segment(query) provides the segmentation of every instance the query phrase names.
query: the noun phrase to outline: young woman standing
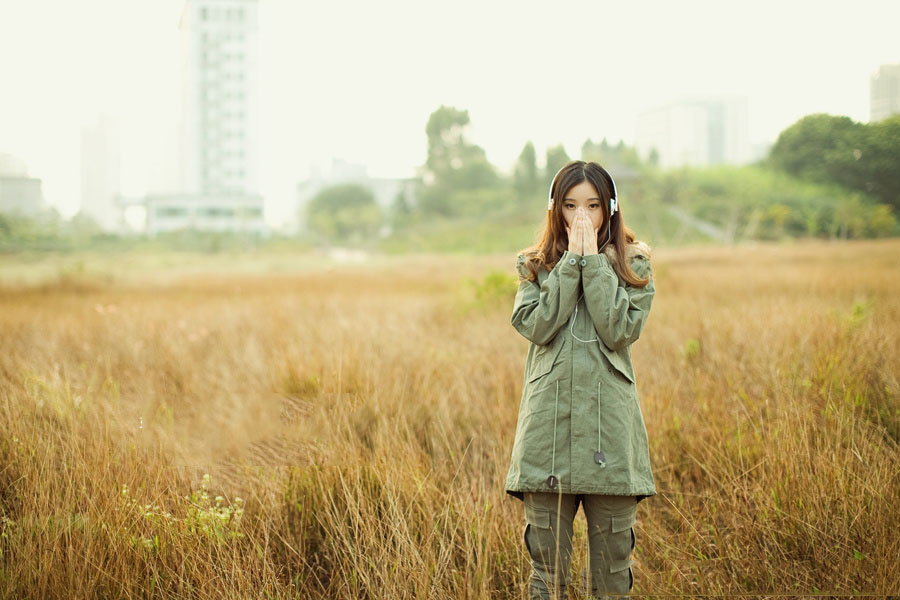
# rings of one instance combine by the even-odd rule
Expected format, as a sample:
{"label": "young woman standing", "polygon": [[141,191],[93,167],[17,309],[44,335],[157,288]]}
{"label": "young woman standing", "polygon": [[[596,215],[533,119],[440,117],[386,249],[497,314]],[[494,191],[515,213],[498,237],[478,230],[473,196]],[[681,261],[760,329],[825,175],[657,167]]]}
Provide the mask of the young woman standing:
{"label": "young woman standing", "polygon": [[511,322],[518,332],[530,341],[516,431],[506,483],[506,492],[524,502],[525,520],[524,541],[534,567],[529,581],[530,598],[564,597],[569,578],[573,523],[579,504],[587,519],[592,593],[601,598],[606,593],[628,593],[633,587],[631,556],[635,543],[634,526],[637,502],[656,493],[650,465],[647,435],[636,388],[629,346],[638,339],[646,323],[655,291],[647,244],[637,241],[623,222],[612,177],[597,163],[575,160],[564,166],[551,181],[544,231],[536,244],[517,255],[519,282]]}

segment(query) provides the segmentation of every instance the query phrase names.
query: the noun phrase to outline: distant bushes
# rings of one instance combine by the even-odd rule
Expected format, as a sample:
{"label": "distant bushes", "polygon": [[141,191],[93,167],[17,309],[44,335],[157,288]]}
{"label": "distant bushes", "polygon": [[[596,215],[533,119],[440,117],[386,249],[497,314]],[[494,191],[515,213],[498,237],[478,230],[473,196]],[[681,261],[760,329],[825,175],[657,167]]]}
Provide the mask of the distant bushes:
{"label": "distant bushes", "polygon": [[846,239],[898,235],[897,219],[892,207],[862,193],[844,188],[833,183],[815,183],[803,180],[785,173],[759,166],[721,166],[705,168],[684,169],[661,174],[650,192],[660,204],[674,204],[686,209],[698,218],[720,225],[732,239],[776,239],[800,236]]}

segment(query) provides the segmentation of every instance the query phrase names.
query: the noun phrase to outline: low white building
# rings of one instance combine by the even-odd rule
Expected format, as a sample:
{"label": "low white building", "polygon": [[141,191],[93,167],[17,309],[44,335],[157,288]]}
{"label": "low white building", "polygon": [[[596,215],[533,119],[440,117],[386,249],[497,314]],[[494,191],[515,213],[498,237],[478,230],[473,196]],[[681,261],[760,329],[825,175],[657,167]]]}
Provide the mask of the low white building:
{"label": "low white building", "polygon": [[42,189],[42,181],[38,178],[30,177],[25,162],[15,156],[7,153],[0,153],[0,213],[15,214],[26,216],[33,216],[43,211],[46,207]]}
{"label": "low white building", "polygon": [[267,238],[269,229],[264,220],[263,199],[261,195],[227,194],[206,195],[200,194],[150,194],[140,198],[130,199],[120,198],[119,202],[124,212],[131,207],[143,207],[145,214],[145,233],[153,238],[158,233],[182,230],[190,230],[220,232],[231,232],[257,234]]}
{"label": "low white building", "polygon": [[0,175],[0,213],[17,214],[25,216],[33,216],[43,211],[46,206],[43,195],[41,178],[19,177],[14,176],[8,177]]}

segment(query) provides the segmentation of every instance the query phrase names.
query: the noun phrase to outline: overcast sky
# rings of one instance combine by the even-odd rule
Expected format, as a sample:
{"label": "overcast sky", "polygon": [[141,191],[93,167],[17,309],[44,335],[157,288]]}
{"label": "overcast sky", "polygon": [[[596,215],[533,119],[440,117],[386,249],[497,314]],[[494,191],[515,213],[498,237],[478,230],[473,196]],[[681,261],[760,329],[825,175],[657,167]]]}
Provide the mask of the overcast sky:
{"label": "overcast sky", "polygon": [[[306,177],[313,162],[327,169],[332,156],[367,165],[372,176],[407,176],[426,159],[425,122],[441,103],[470,111],[473,141],[485,147],[489,160],[502,169],[509,169],[526,141],[534,141],[541,161],[547,147],[560,142],[576,158],[585,139],[633,142],[636,115],[642,110],[686,97],[721,94],[747,95],[751,143],[772,142],[780,131],[807,113],[828,112],[867,122],[869,78],[880,64],[900,62],[900,2],[864,0],[852,2],[769,0],[746,1],[570,2],[388,0],[349,2],[260,0],[261,185],[270,223],[281,221],[293,205],[295,184]],[[79,209],[80,129],[105,110],[122,121],[124,193],[143,194],[161,146],[161,134],[178,119],[178,20],[184,0],[0,0],[0,150],[24,159],[31,175],[42,178],[46,200],[68,217]]]}

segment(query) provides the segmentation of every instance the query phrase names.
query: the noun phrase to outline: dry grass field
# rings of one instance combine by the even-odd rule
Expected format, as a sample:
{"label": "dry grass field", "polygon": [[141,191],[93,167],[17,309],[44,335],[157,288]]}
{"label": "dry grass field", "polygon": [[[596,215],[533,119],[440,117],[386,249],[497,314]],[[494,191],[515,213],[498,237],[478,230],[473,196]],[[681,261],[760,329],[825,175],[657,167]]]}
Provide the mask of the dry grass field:
{"label": "dry grass field", "polygon": [[[530,566],[523,542],[523,508],[503,488],[516,421],[527,343],[509,324],[515,285],[514,256],[462,257],[415,256],[343,265],[311,257],[279,258],[279,268],[196,264],[181,270],[176,259],[150,266],[125,257],[92,257],[78,269],[17,282],[4,275],[42,269],[7,257],[0,264],[0,598],[522,598]],[[645,331],[632,350],[658,494],[638,505],[634,596],[900,595],[900,239],[886,241],[657,250],[653,258],[657,292]],[[573,578],[583,594],[586,538],[583,513],[578,513]]]}

